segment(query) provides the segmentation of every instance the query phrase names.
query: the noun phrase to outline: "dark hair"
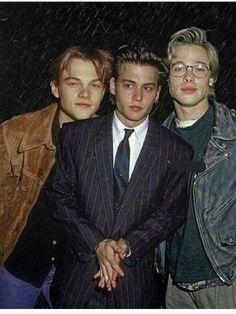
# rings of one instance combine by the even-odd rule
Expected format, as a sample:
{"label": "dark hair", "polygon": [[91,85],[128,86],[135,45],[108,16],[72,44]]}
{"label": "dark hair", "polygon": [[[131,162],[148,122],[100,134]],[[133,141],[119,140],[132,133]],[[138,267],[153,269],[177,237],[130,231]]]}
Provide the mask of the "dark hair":
{"label": "dark hair", "polygon": [[124,63],[133,63],[143,65],[149,65],[154,67],[158,70],[159,76],[158,74],[159,84],[160,85],[162,84],[162,80],[166,77],[167,72],[167,68],[160,57],[157,56],[154,52],[147,50],[143,47],[133,47],[131,48],[127,46],[122,46],[117,52],[115,55],[114,59],[112,75],[115,79],[117,79],[119,74],[119,70]]}
{"label": "dark hair", "polygon": [[52,76],[52,80],[58,82],[62,73],[65,69],[69,71],[71,62],[74,58],[91,61],[94,65],[98,75],[100,79],[104,84],[108,84],[111,77],[113,57],[111,53],[105,50],[89,47],[79,46],[75,46],[65,50],[65,51],[56,58],[51,67],[50,71]]}

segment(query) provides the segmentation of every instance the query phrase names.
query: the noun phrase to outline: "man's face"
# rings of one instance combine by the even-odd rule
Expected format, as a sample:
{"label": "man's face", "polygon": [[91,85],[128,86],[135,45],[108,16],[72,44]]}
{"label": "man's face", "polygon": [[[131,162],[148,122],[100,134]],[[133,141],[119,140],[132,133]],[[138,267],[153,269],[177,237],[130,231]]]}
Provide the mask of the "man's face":
{"label": "man's face", "polygon": [[[208,106],[208,102],[209,86],[212,86],[214,82],[213,78],[210,77],[211,73],[209,70],[207,74],[204,78],[199,78],[195,77],[191,68],[189,67],[184,75],[180,77],[176,77],[171,75],[169,77],[169,91],[173,99],[176,106],[191,107],[198,106],[198,109]],[[186,65],[200,64],[204,64],[209,66],[210,62],[206,52],[202,47],[194,45],[184,45],[179,47],[175,51],[175,56],[172,60],[172,65],[178,63],[182,63]]]}
{"label": "man's face", "polygon": [[104,93],[104,86],[97,75],[95,67],[91,61],[85,61],[81,59],[74,58],[71,61],[69,69],[65,69],[59,79],[59,82],[51,81],[51,88],[52,92],[55,97],[60,98],[60,105],[59,120],[60,124],[74,120],[85,119],[93,117],[95,113],[98,109],[102,100]]}
{"label": "man's face", "polygon": [[113,77],[110,82],[110,90],[111,94],[115,96],[116,106],[116,112],[118,117],[124,125],[130,127],[134,127],[142,123],[150,112],[153,106],[153,103],[157,100],[159,95],[158,78],[159,73],[155,67],[147,65],[142,65],[126,62],[128,63],[123,63],[119,71],[117,80],[115,81]]}

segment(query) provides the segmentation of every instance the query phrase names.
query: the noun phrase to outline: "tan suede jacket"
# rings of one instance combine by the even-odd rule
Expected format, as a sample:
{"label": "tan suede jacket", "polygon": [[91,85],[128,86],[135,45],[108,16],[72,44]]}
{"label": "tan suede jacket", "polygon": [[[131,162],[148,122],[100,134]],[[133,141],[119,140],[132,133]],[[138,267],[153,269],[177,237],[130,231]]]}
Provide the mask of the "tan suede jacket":
{"label": "tan suede jacket", "polygon": [[37,199],[42,186],[47,178],[54,163],[55,157],[55,147],[52,141],[52,134],[51,130],[53,121],[57,108],[57,104],[53,104],[43,109],[35,112],[23,114],[4,122],[0,126],[0,264],[3,264],[13,249],[27,221],[27,218]]}

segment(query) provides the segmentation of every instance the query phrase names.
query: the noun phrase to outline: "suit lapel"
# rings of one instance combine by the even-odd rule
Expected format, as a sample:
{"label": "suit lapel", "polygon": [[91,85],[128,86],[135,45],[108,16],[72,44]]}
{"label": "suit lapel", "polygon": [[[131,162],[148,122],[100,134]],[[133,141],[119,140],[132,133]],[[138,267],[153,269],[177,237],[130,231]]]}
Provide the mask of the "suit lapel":
{"label": "suit lapel", "polygon": [[112,120],[113,114],[105,116],[105,117],[96,137],[95,144],[95,151],[97,168],[99,180],[100,189],[106,217],[108,232],[111,233],[112,227],[114,223],[114,212],[113,207],[114,209],[113,190],[113,153],[112,130]]}
{"label": "suit lapel", "polygon": [[157,123],[150,119],[148,129],[146,137],[141,151],[129,182],[116,219],[113,229],[112,234],[115,235],[119,230],[128,213],[132,206],[133,202],[138,195],[144,184],[146,180],[150,175],[152,169],[155,164],[159,154],[161,146],[161,136],[160,127]]}

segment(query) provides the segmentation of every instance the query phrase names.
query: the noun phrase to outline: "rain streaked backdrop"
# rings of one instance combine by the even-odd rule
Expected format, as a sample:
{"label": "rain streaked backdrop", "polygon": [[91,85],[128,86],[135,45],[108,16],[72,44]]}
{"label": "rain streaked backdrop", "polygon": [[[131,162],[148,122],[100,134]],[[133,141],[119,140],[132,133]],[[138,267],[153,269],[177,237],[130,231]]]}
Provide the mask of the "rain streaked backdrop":
{"label": "rain streaked backdrop", "polygon": [[[113,52],[123,44],[138,45],[145,45],[157,52],[162,58],[165,54],[166,47],[171,34],[182,28],[193,26],[201,27],[208,30],[208,39],[218,48],[221,66],[219,77],[216,87],[217,99],[231,108],[236,108],[236,3],[231,2],[125,2],[0,2],[0,66],[1,70],[0,107],[0,122],[17,114],[41,108],[50,103],[51,99],[49,84],[50,82],[49,67],[53,59],[66,48],[75,45],[88,45],[107,49]],[[160,121],[171,109],[171,101],[165,88],[159,102],[159,107],[153,116]],[[107,100],[107,96],[103,105],[103,112],[107,111],[108,107],[104,105]]]}

